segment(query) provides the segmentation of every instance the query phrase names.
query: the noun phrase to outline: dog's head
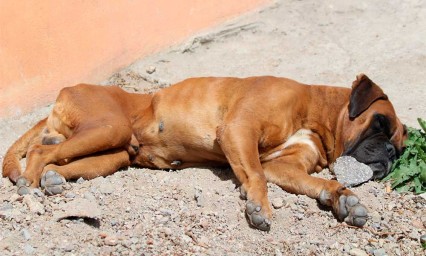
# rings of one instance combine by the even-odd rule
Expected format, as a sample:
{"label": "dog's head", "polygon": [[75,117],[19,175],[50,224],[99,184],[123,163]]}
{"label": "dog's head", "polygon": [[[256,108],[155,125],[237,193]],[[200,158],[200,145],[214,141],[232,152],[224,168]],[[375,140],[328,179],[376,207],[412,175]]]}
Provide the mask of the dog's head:
{"label": "dog's head", "polygon": [[406,128],[399,120],[391,103],[380,87],[373,82],[365,75],[361,73],[353,83],[352,89],[347,110],[344,111],[341,134],[341,155],[348,155],[369,166],[373,171],[373,178],[381,178],[388,174],[393,161],[397,159],[401,153],[404,147],[404,142],[407,137],[407,132]]}

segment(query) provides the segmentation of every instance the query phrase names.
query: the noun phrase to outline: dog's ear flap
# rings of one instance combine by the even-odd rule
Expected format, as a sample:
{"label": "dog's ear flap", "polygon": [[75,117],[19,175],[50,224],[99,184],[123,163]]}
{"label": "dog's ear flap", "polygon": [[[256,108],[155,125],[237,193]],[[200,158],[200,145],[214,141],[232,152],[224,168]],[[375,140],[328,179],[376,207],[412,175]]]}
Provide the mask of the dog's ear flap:
{"label": "dog's ear flap", "polygon": [[361,74],[357,76],[355,81],[353,82],[351,96],[350,94],[349,111],[349,117],[351,121],[358,116],[367,109],[373,103],[377,100],[381,99],[386,100],[388,99],[387,95],[383,92],[381,88],[373,82],[364,74]]}

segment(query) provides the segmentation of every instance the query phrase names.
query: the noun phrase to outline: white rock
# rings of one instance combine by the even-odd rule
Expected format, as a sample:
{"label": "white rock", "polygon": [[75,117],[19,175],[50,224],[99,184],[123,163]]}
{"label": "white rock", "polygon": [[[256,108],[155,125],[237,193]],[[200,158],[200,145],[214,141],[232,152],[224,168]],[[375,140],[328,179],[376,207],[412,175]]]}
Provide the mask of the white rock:
{"label": "white rock", "polygon": [[33,195],[27,194],[28,195],[24,195],[23,202],[28,206],[30,211],[41,215],[45,213],[45,210],[43,205],[35,199]]}

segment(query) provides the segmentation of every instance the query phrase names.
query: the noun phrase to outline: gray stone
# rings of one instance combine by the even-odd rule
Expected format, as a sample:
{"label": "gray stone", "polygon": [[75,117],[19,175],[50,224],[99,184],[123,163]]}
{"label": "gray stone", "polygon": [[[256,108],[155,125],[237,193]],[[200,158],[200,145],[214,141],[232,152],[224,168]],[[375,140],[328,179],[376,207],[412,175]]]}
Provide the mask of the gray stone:
{"label": "gray stone", "polygon": [[355,158],[348,156],[344,156],[337,158],[335,163],[330,167],[336,176],[337,180],[344,185],[349,187],[358,185],[363,183],[369,180],[373,177],[373,172],[370,167],[362,163],[358,162]]}
{"label": "gray stone", "polygon": [[283,207],[286,203],[282,198],[274,198],[271,203],[272,203],[272,204],[275,209],[279,209]]}
{"label": "gray stone", "polygon": [[350,255],[355,256],[368,256],[368,254],[364,251],[362,249],[356,248],[352,248],[349,252]]}
{"label": "gray stone", "polygon": [[97,200],[96,199],[94,195],[90,192],[89,193],[88,191],[84,193],[83,197],[88,200],[93,201]]}
{"label": "gray stone", "polygon": [[25,244],[23,250],[24,248],[24,252],[28,255],[31,255],[35,253],[35,251],[36,251],[34,247],[29,244]]}
{"label": "gray stone", "polygon": [[150,74],[154,73],[156,71],[156,67],[154,66],[149,66],[146,70],[147,73]]}
{"label": "gray stone", "polygon": [[78,179],[77,179],[76,183],[81,184],[85,181],[85,179],[81,177]]}
{"label": "gray stone", "polygon": [[65,198],[75,198],[76,196],[76,194],[72,192],[68,192],[65,194]]}
{"label": "gray stone", "polygon": [[114,192],[114,188],[113,187],[110,183],[105,181],[106,182],[101,183],[98,188],[98,191],[103,194],[110,194]]}
{"label": "gray stone", "polygon": [[27,194],[28,195],[24,195],[23,200],[24,203],[28,206],[30,211],[41,215],[45,213],[45,210],[43,205],[35,199],[33,195]]}
{"label": "gray stone", "polygon": [[39,189],[38,188],[34,188],[32,191],[34,195],[36,195],[38,197],[44,197],[44,193]]}
{"label": "gray stone", "polygon": [[25,228],[21,230],[21,234],[23,235],[24,239],[28,241],[29,240],[31,239],[31,235],[29,231]]}
{"label": "gray stone", "polygon": [[380,248],[375,250],[374,249],[373,254],[375,256],[386,256],[387,254],[385,250],[386,249]]}
{"label": "gray stone", "polygon": [[101,211],[99,208],[98,204],[94,201],[89,200],[84,198],[78,198],[71,201],[60,206],[57,212],[55,212],[54,218],[58,221],[68,218],[73,217],[84,218],[99,219],[101,215]]}

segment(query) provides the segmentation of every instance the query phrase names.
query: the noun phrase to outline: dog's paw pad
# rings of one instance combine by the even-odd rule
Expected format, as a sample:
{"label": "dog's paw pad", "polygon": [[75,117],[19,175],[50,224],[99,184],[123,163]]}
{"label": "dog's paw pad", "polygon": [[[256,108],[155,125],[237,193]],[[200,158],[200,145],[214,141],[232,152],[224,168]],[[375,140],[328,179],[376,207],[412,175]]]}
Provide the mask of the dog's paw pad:
{"label": "dog's paw pad", "polygon": [[41,181],[41,188],[44,189],[46,195],[55,195],[60,194],[65,190],[64,186],[66,183],[66,181],[64,177],[58,173],[52,170],[49,170],[42,176]]}
{"label": "dog's paw pad", "polygon": [[31,188],[30,190],[29,185],[30,185],[27,179],[23,177],[19,177],[16,183],[17,188],[18,186],[17,192],[18,194],[22,196],[23,195],[32,193],[31,192]]}
{"label": "dog's paw pad", "polygon": [[248,201],[246,205],[246,213],[250,221],[251,225],[261,230],[266,231],[270,230],[271,225],[271,221],[266,217],[262,211],[262,206],[258,205],[251,201]]}
{"label": "dog's paw pad", "polygon": [[360,203],[358,198],[354,195],[345,196],[344,194],[339,197],[339,211],[338,215],[340,219],[345,221],[347,224],[355,226],[360,227],[364,226],[367,221],[368,217],[368,211],[366,207]]}

